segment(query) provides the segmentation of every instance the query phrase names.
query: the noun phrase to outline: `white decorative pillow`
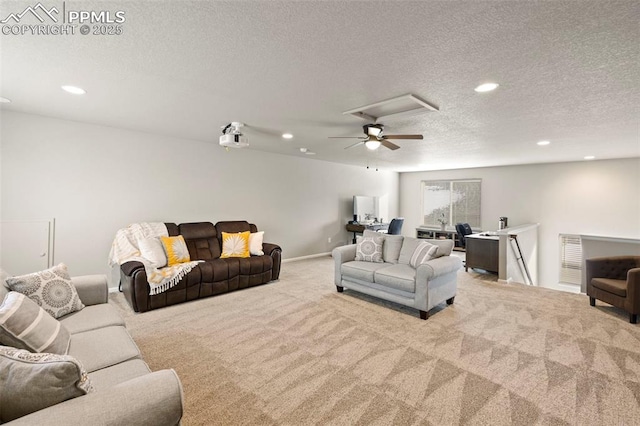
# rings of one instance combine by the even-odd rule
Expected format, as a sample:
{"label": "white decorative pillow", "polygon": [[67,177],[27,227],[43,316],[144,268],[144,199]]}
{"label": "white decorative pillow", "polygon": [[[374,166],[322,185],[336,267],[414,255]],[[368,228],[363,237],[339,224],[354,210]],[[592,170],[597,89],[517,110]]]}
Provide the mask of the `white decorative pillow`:
{"label": "white decorative pillow", "polygon": [[355,261],[366,261],[371,262],[382,263],[383,261],[382,252],[384,240],[384,237],[380,236],[381,237],[364,237],[357,243]]}
{"label": "white decorative pillow", "polygon": [[31,353],[27,351],[10,347],[0,346],[0,400],[3,404],[0,414],[0,423],[5,423],[34,412],[70,399],[89,393],[94,390],[83,366],[74,358],[68,355],[59,355],[47,353]]}
{"label": "white decorative pillow", "polygon": [[263,246],[262,248],[264,233],[264,231],[258,231],[260,232],[250,233],[249,238],[249,246],[250,254],[258,256],[264,255]]}
{"label": "white decorative pillow", "polygon": [[64,325],[47,313],[33,301],[21,293],[12,291],[8,293],[0,306],[0,343],[33,352],[46,352],[60,354],[66,354],[70,343],[70,335]]}
{"label": "white decorative pillow", "polygon": [[72,282],[65,264],[61,263],[46,270],[21,276],[13,277],[7,279],[7,284],[12,291],[16,291],[27,296],[55,318],[59,318],[70,313],[78,311],[84,308],[84,304],[80,300],[77,292]]}
{"label": "white decorative pillow", "polygon": [[427,242],[420,242],[414,251],[410,259],[409,264],[414,268],[416,268],[422,264],[428,261],[437,257],[438,246],[431,244]]}
{"label": "white decorative pillow", "polygon": [[142,257],[148,260],[151,264],[153,266],[157,268],[161,268],[167,265],[167,257],[164,250],[163,245],[159,238],[148,238],[146,239],[142,239],[138,241],[138,245]]}

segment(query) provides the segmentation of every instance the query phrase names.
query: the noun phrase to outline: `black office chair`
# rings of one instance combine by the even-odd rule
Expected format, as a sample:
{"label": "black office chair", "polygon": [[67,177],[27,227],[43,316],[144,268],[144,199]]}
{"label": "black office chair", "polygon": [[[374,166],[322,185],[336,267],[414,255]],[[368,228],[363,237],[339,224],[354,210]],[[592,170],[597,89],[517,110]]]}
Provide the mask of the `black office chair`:
{"label": "black office chair", "polygon": [[389,225],[388,229],[387,234],[394,235],[400,235],[404,220],[404,218],[400,217],[392,219]]}
{"label": "black office chair", "polygon": [[467,248],[466,247],[465,239],[466,235],[472,234],[473,232],[469,224],[467,223],[457,223],[455,226],[459,239],[460,243],[463,248]]}

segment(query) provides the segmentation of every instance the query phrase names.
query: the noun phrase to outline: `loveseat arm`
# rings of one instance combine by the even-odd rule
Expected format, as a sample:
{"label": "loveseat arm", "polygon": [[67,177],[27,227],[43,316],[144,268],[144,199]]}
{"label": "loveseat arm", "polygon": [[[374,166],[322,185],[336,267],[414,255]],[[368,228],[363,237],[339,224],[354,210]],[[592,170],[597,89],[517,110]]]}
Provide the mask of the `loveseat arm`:
{"label": "loveseat arm", "polygon": [[78,293],[79,297],[83,304],[87,306],[108,303],[108,283],[106,275],[86,275],[82,276],[71,277],[71,280]]}
{"label": "loveseat arm", "polygon": [[335,265],[334,270],[334,279],[336,287],[342,287],[342,282],[341,265],[344,263],[355,260],[356,252],[356,244],[352,244],[335,248],[332,252],[332,256],[334,260]]}
{"label": "loveseat arm", "polygon": [[444,256],[430,260],[418,266],[416,274],[416,281],[424,280],[428,280],[451,272],[455,272],[462,268],[463,266],[461,259],[456,256]]}
{"label": "loveseat arm", "polygon": [[171,426],[179,424],[183,414],[183,396],[182,389],[179,379],[173,370],[162,370],[135,378],[112,387],[69,400],[38,411],[7,423],[12,426],[27,425],[90,425],[94,426],[109,425],[145,426],[150,425],[164,425]]}

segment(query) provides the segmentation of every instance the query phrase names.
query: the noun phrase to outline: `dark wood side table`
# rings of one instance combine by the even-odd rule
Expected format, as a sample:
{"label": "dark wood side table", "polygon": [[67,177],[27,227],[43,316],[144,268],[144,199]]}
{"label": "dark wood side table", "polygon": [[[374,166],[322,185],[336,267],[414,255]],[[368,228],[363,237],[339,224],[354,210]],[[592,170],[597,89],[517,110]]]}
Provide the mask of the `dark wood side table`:
{"label": "dark wood side table", "polygon": [[489,272],[498,273],[499,266],[499,237],[494,235],[471,234],[466,236],[465,240],[466,246],[466,252],[465,271],[468,271],[468,268],[477,268],[485,270]]}

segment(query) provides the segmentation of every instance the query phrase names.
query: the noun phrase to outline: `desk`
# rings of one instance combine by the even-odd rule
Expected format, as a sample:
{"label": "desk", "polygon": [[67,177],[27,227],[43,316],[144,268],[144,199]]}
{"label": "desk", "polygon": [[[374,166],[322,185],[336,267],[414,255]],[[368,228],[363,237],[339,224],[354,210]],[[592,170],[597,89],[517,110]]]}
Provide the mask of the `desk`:
{"label": "desk", "polygon": [[352,241],[354,245],[356,242],[356,234],[362,234],[366,230],[370,230],[375,231],[384,230],[386,231],[388,229],[389,223],[362,224],[354,224],[350,223],[346,225],[346,230],[353,233],[353,239]]}
{"label": "desk", "polygon": [[498,273],[499,269],[499,237],[496,235],[470,234],[465,237],[466,251],[465,272],[470,268],[476,268],[483,269],[490,272]]}

